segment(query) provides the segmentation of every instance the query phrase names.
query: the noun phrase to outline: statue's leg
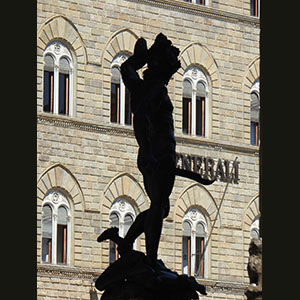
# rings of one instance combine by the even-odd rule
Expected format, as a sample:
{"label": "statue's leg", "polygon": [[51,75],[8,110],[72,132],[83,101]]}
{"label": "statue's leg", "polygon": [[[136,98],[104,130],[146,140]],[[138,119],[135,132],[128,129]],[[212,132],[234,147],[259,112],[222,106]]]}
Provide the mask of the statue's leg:
{"label": "statue's leg", "polygon": [[153,172],[152,176],[151,185],[151,205],[145,220],[146,251],[151,264],[155,265],[157,258],[157,254],[162,228],[163,222],[163,218],[166,218],[169,212],[169,195],[171,194],[174,183],[175,178],[175,174],[169,169],[163,168],[159,168],[159,172]]}
{"label": "statue's leg", "polygon": [[101,233],[97,239],[98,242],[100,243],[105,240],[109,239],[113,241],[114,242],[119,245],[122,244],[122,243],[124,239],[119,236],[118,232],[118,228],[117,227],[107,228],[104,232]]}
{"label": "statue's leg", "polygon": [[119,253],[121,254],[127,251],[132,248],[134,242],[138,236],[144,232],[144,227],[146,216],[148,212],[148,210],[141,212],[130,227],[126,235],[123,240],[122,245],[121,243],[118,247]]}

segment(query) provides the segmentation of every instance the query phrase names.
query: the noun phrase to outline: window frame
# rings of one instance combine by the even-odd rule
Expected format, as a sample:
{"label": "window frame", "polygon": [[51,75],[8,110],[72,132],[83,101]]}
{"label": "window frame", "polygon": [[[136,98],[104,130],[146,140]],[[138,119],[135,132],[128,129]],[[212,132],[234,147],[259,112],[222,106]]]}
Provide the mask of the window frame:
{"label": "window frame", "polygon": [[[44,51],[43,57],[44,67],[44,71],[43,75],[45,78],[45,72],[50,72],[45,70],[45,59],[46,55],[50,55],[54,59],[53,82],[53,105],[52,110],[48,111],[44,111],[44,93],[43,96],[43,112],[56,114],[68,116],[74,116],[73,97],[74,67],[72,55],[66,45],[59,41],[53,41],[49,43]],[[59,114],[60,88],[60,75],[67,73],[60,72],[60,68],[59,63],[62,58],[66,58],[69,64],[68,81],[68,91],[66,92],[68,95],[68,99],[65,101],[68,102],[68,108],[66,104],[66,114]],[[43,79],[43,90],[45,90],[45,82]]]}
{"label": "window frame", "polygon": [[[259,118],[258,116],[258,120],[253,120],[251,115],[252,113],[252,101],[251,97],[252,93],[255,93],[257,95],[259,104],[258,107],[258,114],[260,114],[260,83],[259,79],[256,79],[250,90],[250,144],[253,146],[259,146],[260,144],[260,125]],[[253,144],[252,141],[253,127],[255,131],[254,134],[254,138],[255,140]]]}
{"label": "window frame", "polygon": [[207,4],[208,0],[199,0],[205,3],[199,3],[195,2],[198,0],[184,0],[184,2],[193,3],[194,4],[201,5],[205,5],[203,6],[207,5],[209,4]]}
{"label": "window frame", "polygon": [[[131,114],[130,120],[130,123],[126,123],[126,110],[127,106],[128,106],[130,110],[130,96],[129,92],[124,83],[121,75],[120,68],[122,63],[127,60],[129,56],[127,54],[121,53],[116,56],[113,60],[110,67],[111,77],[110,110],[110,122],[114,124],[117,124],[125,126],[132,126],[132,123],[133,115],[131,111],[128,112]],[[115,84],[119,86],[116,90],[117,97],[117,107],[116,122],[112,120],[112,84]],[[112,80],[112,69],[116,67],[119,71],[120,77],[119,83],[113,83]],[[126,105],[126,101],[129,101],[129,105]]]}
{"label": "window frame", "polygon": [[249,234],[251,240],[252,238],[252,231],[254,231],[258,236],[259,238],[259,217],[256,217],[252,222],[251,224]]}
{"label": "window frame", "polygon": [[[66,196],[62,192],[58,190],[50,190],[46,195],[43,201],[42,208],[42,217],[43,215],[43,207],[46,205],[50,206],[52,213],[52,235],[51,256],[51,260],[47,262],[48,261],[43,261],[43,258],[41,254],[41,263],[45,263],[61,265],[70,265],[71,247],[71,228],[72,222],[70,206]],[[67,214],[66,245],[66,259],[64,259],[66,263],[58,263],[57,260],[58,252],[57,248],[58,232],[58,226],[62,224],[58,224],[58,209],[63,206],[66,210]],[[41,248],[41,253],[43,253],[43,244]],[[43,238],[43,232],[42,234],[42,240]],[[42,228],[43,226],[43,221],[42,222]],[[43,220],[43,216],[42,219]]]}
{"label": "window frame", "polygon": [[[132,222],[130,226],[129,225],[128,230],[132,224],[135,220],[136,216],[136,213],[133,206],[127,199],[121,197],[116,200],[113,203],[110,209],[109,216],[109,220],[112,214],[116,214],[118,217],[118,222],[119,236],[123,238],[125,235],[125,217],[129,214],[132,218]],[[118,257],[118,253],[116,247],[116,246],[111,240],[110,242],[110,248],[113,244],[115,248],[115,260],[112,260],[109,256],[109,261],[110,263],[114,262],[117,258]],[[135,241],[133,245],[133,249],[135,250],[137,246],[136,241]],[[110,226],[111,228],[111,224],[110,222]]]}
{"label": "window frame", "polygon": [[[202,212],[197,208],[193,207],[188,209],[184,216],[182,222],[182,226],[186,221],[190,225],[191,229],[190,244],[190,249],[191,253],[188,253],[188,266],[190,263],[190,267],[187,268],[190,269],[190,276],[196,276],[200,278],[206,278],[208,273],[208,249],[205,249],[204,255],[202,261],[202,267],[200,267],[200,274],[197,274],[196,265],[196,255],[197,257],[196,249],[197,237],[196,228],[199,223],[203,226],[204,230],[204,236],[199,238],[203,238],[203,244],[202,242],[203,247],[202,252],[204,249],[204,247],[207,241],[208,236],[207,223],[205,218]],[[183,257],[182,260],[182,271],[184,274],[183,265]],[[182,247],[184,246],[182,243]],[[199,255],[201,256],[201,252]]]}
{"label": "window frame", "polygon": [[259,18],[260,16],[260,0],[250,0],[250,16],[257,17]]}
{"label": "window frame", "polygon": [[[190,112],[188,118],[188,124],[190,124],[191,130],[188,129],[188,133],[184,133],[183,123],[185,118],[184,114],[184,110],[183,103],[185,98],[188,99],[182,92],[182,134],[200,137],[208,137],[209,133],[209,86],[208,81],[205,74],[200,67],[196,66],[189,66],[183,75],[182,84],[183,89],[183,83],[187,80],[191,85],[192,90],[191,93],[191,99]],[[197,95],[197,86],[200,81],[205,87],[205,93],[204,97]],[[197,102],[199,97],[201,100],[201,112],[202,116],[197,116]],[[201,135],[197,134],[197,120],[202,123],[201,126]],[[204,112],[202,111],[204,105]],[[204,115],[204,121],[202,120]],[[204,124],[204,129],[202,128]]]}

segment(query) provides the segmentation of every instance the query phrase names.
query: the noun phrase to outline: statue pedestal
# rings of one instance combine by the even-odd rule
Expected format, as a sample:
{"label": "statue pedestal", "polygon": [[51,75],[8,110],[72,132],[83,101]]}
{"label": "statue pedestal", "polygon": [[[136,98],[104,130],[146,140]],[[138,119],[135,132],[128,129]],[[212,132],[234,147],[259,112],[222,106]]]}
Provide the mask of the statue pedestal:
{"label": "statue pedestal", "polygon": [[95,285],[98,290],[104,291],[101,300],[163,300],[167,299],[178,300],[186,300],[199,299],[198,292],[206,296],[206,290],[205,286],[198,284],[194,278],[186,275],[181,275],[168,269],[161,260],[157,260],[156,271],[147,263],[146,257],[141,251],[130,250],[106,269],[97,279]]}

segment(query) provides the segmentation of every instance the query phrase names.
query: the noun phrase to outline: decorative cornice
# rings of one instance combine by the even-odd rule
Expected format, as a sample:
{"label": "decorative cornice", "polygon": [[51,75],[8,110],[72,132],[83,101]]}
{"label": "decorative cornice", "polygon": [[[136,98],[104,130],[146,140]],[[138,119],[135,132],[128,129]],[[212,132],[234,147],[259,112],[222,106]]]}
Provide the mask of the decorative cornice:
{"label": "decorative cornice", "polygon": [[146,4],[158,7],[163,8],[171,9],[188,13],[198,15],[205,16],[210,18],[214,18],[220,20],[236,23],[237,22],[241,23],[245,23],[256,26],[256,27],[260,27],[260,19],[256,17],[239,14],[214,8],[208,6],[202,5],[186,2],[182,0],[127,0],[127,1]]}
{"label": "decorative cornice", "polygon": [[37,123],[42,124],[46,124],[55,126],[60,127],[68,128],[77,129],[90,132],[115,135],[122,136],[130,137],[134,137],[134,133],[132,128],[126,128],[122,126],[108,126],[100,125],[88,122],[80,121],[74,118],[50,114],[42,114],[38,113],[37,118]]}
{"label": "decorative cornice", "polygon": [[[86,268],[57,265],[38,263],[37,266],[37,275],[44,277],[56,277],[72,279],[82,279],[91,281],[99,276],[103,271],[103,270],[86,269]],[[219,281],[207,279],[197,278],[197,281],[201,284],[205,285],[207,287],[207,291],[229,291],[234,292],[238,294],[243,294],[248,285],[243,283]]]}
{"label": "decorative cornice", "polygon": [[101,274],[101,270],[86,269],[78,267],[74,267],[59,265],[48,264],[38,263],[37,266],[37,275],[39,276],[60,277],[76,279],[86,279],[91,280]]}
{"label": "decorative cornice", "polygon": [[[114,125],[109,126],[101,125],[79,120],[74,118],[51,114],[43,113],[38,113],[37,118],[37,124],[45,124],[59,127],[75,129],[96,133],[127,137],[134,137],[134,133],[133,128],[128,126]],[[190,136],[178,135],[180,136],[176,136],[176,141],[179,146],[186,145],[199,147],[199,146],[211,148],[212,150],[246,154],[250,155],[259,156],[259,146],[246,146],[238,144],[234,144],[224,141],[218,142],[211,139],[206,138],[202,138]]]}
{"label": "decorative cornice", "polygon": [[239,144],[234,144],[230,142],[222,141],[218,142],[207,138],[188,136],[184,136],[180,135],[182,136],[176,136],[176,141],[178,145],[204,146],[205,147],[210,148],[213,150],[217,151],[247,154],[258,156],[259,154],[259,147],[257,146],[246,146]]}

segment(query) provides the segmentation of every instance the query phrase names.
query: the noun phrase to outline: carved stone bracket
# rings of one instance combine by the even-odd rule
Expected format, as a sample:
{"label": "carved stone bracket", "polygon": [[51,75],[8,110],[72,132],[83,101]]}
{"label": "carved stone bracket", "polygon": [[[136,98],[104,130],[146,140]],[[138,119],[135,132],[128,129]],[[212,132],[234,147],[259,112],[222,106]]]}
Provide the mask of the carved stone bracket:
{"label": "carved stone bracket", "polygon": [[253,238],[250,243],[249,250],[249,259],[247,268],[250,281],[250,283],[247,288],[245,292],[245,294],[247,298],[247,300],[261,300],[262,298],[262,243],[261,239]]}

